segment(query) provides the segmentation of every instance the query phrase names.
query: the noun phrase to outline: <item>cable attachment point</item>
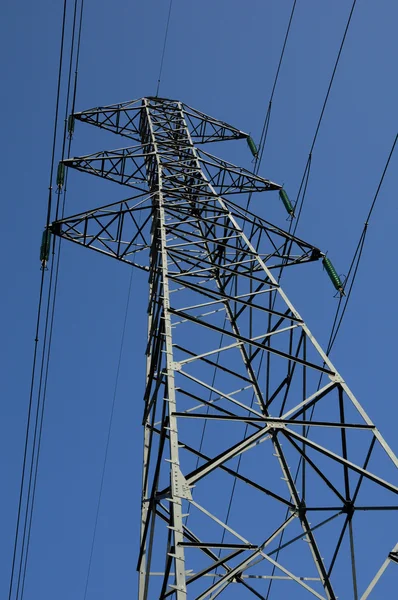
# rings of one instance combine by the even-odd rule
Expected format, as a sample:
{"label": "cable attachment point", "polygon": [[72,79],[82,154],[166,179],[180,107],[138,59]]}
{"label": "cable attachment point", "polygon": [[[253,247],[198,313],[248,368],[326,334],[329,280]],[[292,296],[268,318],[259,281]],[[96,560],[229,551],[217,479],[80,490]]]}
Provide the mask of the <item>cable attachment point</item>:
{"label": "cable attachment point", "polygon": [[257,159],[258,157],[258,150],[256,145],[251,136],[248,136],[246,139],[250,150],[254,158]]}
{"label": "cable attachment point", "polygon": [[42,236],[42,240],[40,250],[40,260],[42,264],[42,269],[46,269],[47,264],[49,257],[51,242],[51,230],[47,227],[43,232]]}
{"label": "cable attachment point", "polygon": [[294,209],[294,208],[285,190],[283,188],[279,190],[279,195],[286,210],[291,218],[295,218]]}
{"label": "cable attachment point", "polygon": [[73,137],[74,130],[75,124],[75,118],[73,114],[70,114],[68,118],[68,123],[67,128],[68,132],[68,136],[71,140]]}
{"label": "cable attachment point", "polygon": [[58,166],[56,184],[57,182],[57,192],[60,194],[64,185],[65,177],[65,165],[61,161]]}
{"label": "cable attachment point", "polygon": [[339,292],[340,296],[345,296],[343,283],[340,277],[337,273],[332,263],[328,257],[324,256],[322,263],[336,290]]}

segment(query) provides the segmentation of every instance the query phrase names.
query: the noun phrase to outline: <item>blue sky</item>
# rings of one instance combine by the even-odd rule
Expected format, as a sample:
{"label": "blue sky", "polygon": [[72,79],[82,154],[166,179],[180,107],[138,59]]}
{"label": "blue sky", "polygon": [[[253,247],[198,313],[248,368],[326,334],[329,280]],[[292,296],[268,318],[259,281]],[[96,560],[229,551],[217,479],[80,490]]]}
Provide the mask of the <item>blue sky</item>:
{"label": "blue sky", "polygon": [[[25,598],[69,600],[83,597],[84,586],[130,275],[128,266],[64,243],[40,469]],[[2,93],[3,240],[2,267],[3,367],[0,430],[0,466],[3,485],[0,550],[0,594],[5,597],[8,587],[28,400],[37,298],[40,277],[39,248],[46,210],[62,6],[60,0],[37,3],[4,1],[1,7]],[[358,0],[313,156],[311,177],[298,235],[328,252],[339,273],[346,273],[397,128],[396,31],[398,4],[392,0]],[[286,0],[225,0],[193,2],[174,0],[160,91],[160,95],[175,98],[249,132],[258,142],[292,3]],[[348,311],[332,357],[356,395],[395,450],[397,411],[395,397],[397,321],[394,316],[396,290],[397,155],[394,156],[372,218],[360,270]],[[136,587],[135,560],[138,534],[141,461],[140,395],[143,383],[146,297],[146,278],[140,273],[133,274],[132,293],[94,557],[87,598],[134,597]],[[351,3],[299,0],[274,100],[270,130],[260,174],[284,185],[293,199],[297,192]],[[86,0],[76,109],[109,104],[155,93],[168,8],[167,0],[101,2]],[[336,304],[332,287],[321,266],[313,263],[286,281],[287,293],[321,343],[326,344]],[[113,186],[90,187],[83,176],[71,178],[66,212],[71,214],[112,201]],[[72,156],[125,144],[82,125],[76,127]],[[259,196],[251,208],[280,226],[287,227],[282,206]],[[234,161],[250,169],[251,155],[243,141],[225,152],[222,146],[211,150],[222,157],[229,151]]]}

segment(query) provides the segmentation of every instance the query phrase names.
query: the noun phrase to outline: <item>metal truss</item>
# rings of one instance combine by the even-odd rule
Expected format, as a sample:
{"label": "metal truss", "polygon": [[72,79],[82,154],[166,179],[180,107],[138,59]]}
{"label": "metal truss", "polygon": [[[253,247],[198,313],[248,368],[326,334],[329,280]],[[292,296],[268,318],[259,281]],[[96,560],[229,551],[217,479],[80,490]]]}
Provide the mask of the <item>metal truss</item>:
{"label": "metal truss", "polygon": [[390,516],[398,509],[396,457],[283,291],[272,269],[312,261],[324,256],[318,249],[243,209],[224,196],[234,193],[277,190],[280,186],[196,149],[197,143],[248,137],[242,132],[171,99],[151,98],[76,113],[75,118],[139,141],[141,145],[67,160],[63,164],[137,189],[135,196],[52,223],[53,233],[149,272],[147,364],[143,409],[144,443],[141,528],[138,557],[139,600],[229,598],[294,599],[367,599],[389,564],[397,561],[396,540],[378,541],[377,534],[382,527],[391,528]]}
{"label": "metal truss", "polygon": [[[136,100],[104,107],[91,109],[72,115],[75,119],[92,124],[132,139],[141,143],[141,135],[140,124],[142,105],[142,100]],[[197,144],[228,140],[247,138],[247,134],[227,124],[202,113],[180,102],[181,107],[184,112],[185,121],[190,129],[191,140]],[[164,114],[174,118],[173,111],[175,107],[164,105]]]}

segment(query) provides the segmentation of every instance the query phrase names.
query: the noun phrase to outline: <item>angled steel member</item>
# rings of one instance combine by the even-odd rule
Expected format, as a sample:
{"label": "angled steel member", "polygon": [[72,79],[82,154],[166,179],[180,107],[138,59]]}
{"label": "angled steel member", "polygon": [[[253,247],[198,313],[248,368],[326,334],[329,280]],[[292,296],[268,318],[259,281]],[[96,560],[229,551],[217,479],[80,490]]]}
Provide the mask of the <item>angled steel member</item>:
{"label": "angled steel member", "polygon": [[[281,186],[197,149],[196,144],[249,137],[243,132],[174,100],[150,97],[76,113],[74,118],[133,139],[138,145],[66,160],[63,164],[134,189],[132,196],[52,223],[52,233],[147,271],[149,279],[148,330],[143,414],[144,436],[141,530],[138,558],[139,600],[170,599],[178,600],[215,598],[225,590],[225,597],[296,598],[366,598],[386,568],[382,566],[371,585],[358,565],[362,557],[355,552],[355,530],[366,510],[369,531],[372,519],[397,510],[396,457],[283,291],[272,269],[318,260],[324,256],[319,249],[243,209],[229,198],[229,194],[281,190]],[[395,547],[385,564],[396,561],[395,541],[387,547]],[[233,489],[235,503],[227,510]]]}

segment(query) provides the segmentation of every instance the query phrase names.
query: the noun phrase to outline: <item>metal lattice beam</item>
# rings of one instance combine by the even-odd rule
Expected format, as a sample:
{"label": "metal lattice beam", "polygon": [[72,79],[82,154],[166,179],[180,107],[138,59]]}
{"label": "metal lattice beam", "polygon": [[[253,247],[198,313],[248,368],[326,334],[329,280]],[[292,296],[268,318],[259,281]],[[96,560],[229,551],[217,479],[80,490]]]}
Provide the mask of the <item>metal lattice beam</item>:
{"label": "metal lattice beam", "polygon": [[[73,114],[73,118],[110,131],[128,138],[141,142],[140,123],[142,104],[141,99],[108,106],[94,108]],[[199,111],[181,103],[186,121],[190,128],[191,139],[197,144],[248,138],[247,134],[224,122],[215,119]],[[171,123],[175,114],[171,105],[169,109],[165,104],[163,113],[168,116],[165,125]]]}
{"label": "metal lattice beam", "polygon": [[76,118],[140,141],[140,146],[66,160],[65,165],[135,188],[139,195],[52,223],[53,233],[149,272],[149,305],[146,379],[143,415],[144,431],[141,536],[138,558],[139,600],[171,598],[178,600],[224,597],[275,599],[288,596],[300,599],[367,598],[390,562],[396,562],[396,547],[389,545],[373,580],[360,566],[362,554],[356,552],[354,531],[364,511],[376,517],[398,511],[397,458],[318,343],[272,273],[272,268],[317,260],[323,255],[317,248],[289,234],[224,198],[224,194],[276,190],[281,186],[198,150],[194,143],[248,137],[244,133],[171,99],[148,98],[75,114]]}

